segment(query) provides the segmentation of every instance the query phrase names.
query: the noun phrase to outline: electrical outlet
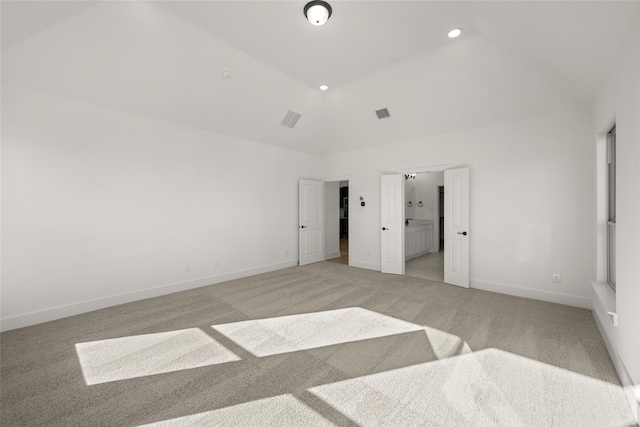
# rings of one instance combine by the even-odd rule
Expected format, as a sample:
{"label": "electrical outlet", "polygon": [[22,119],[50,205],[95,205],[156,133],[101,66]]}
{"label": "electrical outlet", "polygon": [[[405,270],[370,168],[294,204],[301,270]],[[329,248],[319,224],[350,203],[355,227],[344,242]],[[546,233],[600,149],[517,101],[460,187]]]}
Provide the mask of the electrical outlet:
{"label": "electrical outlet", "polygon": [[214,264],[215,268],[218,268],[219,266],[219,260],[215,260]]}
{"label": "electrical outlet", "polygon": [[284,253],[285,256],[289,255],[288,254],[288,250],[285,250]]}
{"label": "electrical outlet", "polygon": [[559,273],[553,273],[552,276],[552,281],[555,283],[561,283],[561,274]]}
{"label": "electrical outlet", "polygon": [[190,271],[190,265],[185,265],[184,268],[184,273],[189,273]]}

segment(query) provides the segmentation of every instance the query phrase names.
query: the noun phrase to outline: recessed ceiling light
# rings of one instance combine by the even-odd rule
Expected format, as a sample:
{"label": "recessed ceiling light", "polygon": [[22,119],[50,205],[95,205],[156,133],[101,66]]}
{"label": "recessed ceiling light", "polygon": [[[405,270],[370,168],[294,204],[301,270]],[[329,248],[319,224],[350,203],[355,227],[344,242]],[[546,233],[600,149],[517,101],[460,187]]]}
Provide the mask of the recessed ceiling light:
{"label": "recessed ceiling light", "polygon": [[320,90],[325,91],[329,88],[328,87],[327,85],[321,85],[319,88]]}
{"label": "recessed ceiling light", "polygon": [[462,31],[463,30],[459,29],[455,28],[457,29],[451,29],[453,30],[449,31],[448,36],[450,38],[456,38],[461,35]]}

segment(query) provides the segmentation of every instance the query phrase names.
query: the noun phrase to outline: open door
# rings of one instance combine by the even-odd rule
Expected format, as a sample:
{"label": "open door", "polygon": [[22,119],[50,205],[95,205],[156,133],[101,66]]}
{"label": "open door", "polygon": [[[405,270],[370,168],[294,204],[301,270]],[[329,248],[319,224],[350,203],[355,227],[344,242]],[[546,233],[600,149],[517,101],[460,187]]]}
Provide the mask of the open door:
{"label": "open door", "polygon": [[303,265],[323,261],[325,257],[324,248],[324,220],[323,216],[324,200],[324,182],[320,181],[306,180],[299,180],[299,265]]}
{"label": "open door", "polygon": [[445,222],[444,279],[445,283],[469,288],[469,168],[444,170],[445,196]]}
{"label": "open door", "polygon": [[405,231],[404,214],[404,177],[400,174],[382,175],[381,182],[381,272],[384,273],[403,275],[405,273],[404,250],[404,235]]}

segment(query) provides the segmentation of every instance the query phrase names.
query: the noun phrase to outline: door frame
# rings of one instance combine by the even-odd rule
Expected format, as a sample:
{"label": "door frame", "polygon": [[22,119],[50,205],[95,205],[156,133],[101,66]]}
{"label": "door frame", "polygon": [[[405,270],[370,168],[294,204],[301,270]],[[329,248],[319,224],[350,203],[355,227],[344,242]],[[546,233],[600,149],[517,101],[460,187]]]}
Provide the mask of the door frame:
{"label": "door frame", "polygon": [[[351,195],[351,183],[352,175],[342,175],[340,176],[332,176],[319,179],[325,183],[347,181],[349,189]],[[353,241],[353,236],[351,224],[352,220],[352,213],[351,206],[349,206],[348,226],[347,227],[349,231],[349,246],[351,246]],[[326,215],[328,206],[328,202],[325,196],[324,206],[323,206],[325,218],[327,217]],[[325,261],[326,259],[326,230],[324,236],[325,240],[324,248],[325,252]],[[352,251],[349,251],[349,256],[348,265],[351,266],[351,255]],[[349,197],[349,204],[351,204],[352,197]]]}
{"label": "door frame", "polygon": [[420,173],[433,172],[437,172],[442,171],[453,168],[451,164],[439,164],[437,165],[433,165],[417,167],[399,169],[397,173],[404,174]]}
{"label": "door frame", "polygon": [[454,167],[450,164],[437,164],[435,165],[431,165],[406,168],[399,169],[397,172],[404,175],[407,174],[413,174],[431,172],[438,172],[443,171],[450,169],[456,169],[462,166],[458,166]]}

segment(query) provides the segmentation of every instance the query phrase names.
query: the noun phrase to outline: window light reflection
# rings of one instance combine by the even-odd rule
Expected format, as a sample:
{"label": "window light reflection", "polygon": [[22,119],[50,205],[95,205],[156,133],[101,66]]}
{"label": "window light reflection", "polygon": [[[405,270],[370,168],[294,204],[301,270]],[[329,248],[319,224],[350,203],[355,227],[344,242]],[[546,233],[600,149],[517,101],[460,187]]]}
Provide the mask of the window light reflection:
{"label": "window light reflection", "polygon": [[200,367],[239,360],[241,359],[198,328],[180,330],[103,340],[76,344],[76,349],[86,384],[90,385],[151,375]]}
{"label": "window light reflection", "polygon": [[252,320],[211,326],[211,327],[255,355],[260,357],[327,346],[422,330],[426,328],[418,325],[358,307],[292,315],[263,319]]}

